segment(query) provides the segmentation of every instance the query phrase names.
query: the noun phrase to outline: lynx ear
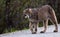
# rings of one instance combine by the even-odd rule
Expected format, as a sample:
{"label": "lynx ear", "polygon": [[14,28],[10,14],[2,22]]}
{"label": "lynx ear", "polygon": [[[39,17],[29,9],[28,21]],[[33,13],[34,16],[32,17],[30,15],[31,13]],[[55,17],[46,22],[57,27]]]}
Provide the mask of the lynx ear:
{"label": "lynx ear", "polygon": [[29,9],[29,12],[32,13],[32,9]]}

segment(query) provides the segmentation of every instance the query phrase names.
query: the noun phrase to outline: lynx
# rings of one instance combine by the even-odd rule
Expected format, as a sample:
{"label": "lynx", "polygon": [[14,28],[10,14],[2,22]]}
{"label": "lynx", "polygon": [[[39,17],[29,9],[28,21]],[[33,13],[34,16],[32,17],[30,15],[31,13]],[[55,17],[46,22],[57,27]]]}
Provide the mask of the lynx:
{"label": "lynx", "polygon": [[[37,32],[37,24],[38,26],[39,22],[43,22],[43,25],[44,29],[39,33],[45,33],[47,29],[48,21],[49,20],[55,25],[55,29],[54,32],[58,32],[58,25],[56,24],[58,24],[57,20],[54,9],[49,5],[44,5],[44,6],[37,8],[28,8],[23,11],[23,13],[24,17],[29,19],[29,27],[32,33],[32,34],[36,34]],[[34,30],[33,31],[33,29],[34,29]]]}

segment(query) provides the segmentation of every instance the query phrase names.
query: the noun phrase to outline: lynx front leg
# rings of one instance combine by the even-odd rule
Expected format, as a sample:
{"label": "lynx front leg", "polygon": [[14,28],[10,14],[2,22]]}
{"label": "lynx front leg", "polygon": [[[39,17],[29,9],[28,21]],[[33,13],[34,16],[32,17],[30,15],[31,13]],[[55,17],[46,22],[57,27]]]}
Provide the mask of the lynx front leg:
{"label": "lynx front leg", "polygon": [[47,20],[44,20],[43,23],[44,30],[39,33],[45,33],[47,29],[48,22],[48,18]]}
{"label": "lynx front leg", "polygon": [[39,23],[35,22],[37,23],[34,23],[34,33],[37,33],[37,27]]}
{"label": "lynx front leg", "polygon": [[38,23],[36,22],[30,22],[29,26],[32,33],[32,34],[36,34],[37,32],[37,27]]}
{"label": "lynx front leg", "polygon": [[29,27],[33,35],[33,26],[31,22],[29,23]]}

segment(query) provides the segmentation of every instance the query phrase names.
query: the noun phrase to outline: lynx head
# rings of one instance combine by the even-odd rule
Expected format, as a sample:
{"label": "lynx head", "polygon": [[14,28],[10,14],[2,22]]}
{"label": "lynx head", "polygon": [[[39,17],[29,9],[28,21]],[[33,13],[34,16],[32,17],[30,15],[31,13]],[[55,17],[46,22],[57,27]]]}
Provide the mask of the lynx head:
{"label": "lynx head", "polygon": [[23,11],[23,17],[25,18],[29,18],[31,13],[32,13],[32,9],[30,8],[26,9]]}

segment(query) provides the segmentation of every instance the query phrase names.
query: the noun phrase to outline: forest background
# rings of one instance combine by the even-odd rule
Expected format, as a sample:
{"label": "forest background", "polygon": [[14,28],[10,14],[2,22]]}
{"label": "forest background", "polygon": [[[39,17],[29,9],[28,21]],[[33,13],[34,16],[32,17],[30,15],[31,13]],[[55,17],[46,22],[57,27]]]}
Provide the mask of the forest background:
{"label": "forest background", "polygon": [[[29,28],[29,27],[28,23],[29,25],[28,19],[24,19],[22,18],[23,10],[27,8],[35,8],[40,7],[44,5],[48,5],[47,4],[51,6],[53,6],[51,7],[55,10],[58,22],[59,24],[60,22],[60,0],[0,0],[0,34],[9,32],[13,32],[17,30],[20,30]],[[39,25],[40,26],[42,26],[41,22]],[[50,21],[49,24],[51,24]]]}

